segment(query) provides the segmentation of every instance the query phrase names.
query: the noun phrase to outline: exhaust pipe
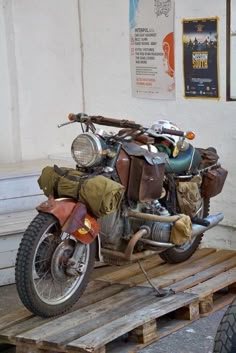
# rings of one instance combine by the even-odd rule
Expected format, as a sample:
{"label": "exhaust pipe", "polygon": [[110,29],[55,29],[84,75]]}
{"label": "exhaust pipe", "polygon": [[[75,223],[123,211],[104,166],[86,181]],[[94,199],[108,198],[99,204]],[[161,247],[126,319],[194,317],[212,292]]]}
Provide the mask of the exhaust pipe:
{"label": "exhaust pipe", "polygon": [[[129,242],[127,247],[125,253],[120,252],[108,249],[102,249],[102,254],[121,258],[130,261],[139,259],[143,257],[144,253],[133,254],[134,247],[138,241],[142,242],[153,247],[164,248],[156,252],[161,252],[176,245],[172,243],[168,243],[160,242],[144,238],[141,238],[149,233],[148,227],[142,228],[133,236]],[[222,221],[224,217],[222,213],[217,214],[208,216],[203,220],[210,224],[207,226],[192,223],[192,235],[191,233],[192,238],[197,236],[203,233],[217,225],[221,221]]]}
{"label": "exhaust pipe", "polygon": [[214,215],[210,215],[207,217],[203,219],[211,224],[206,227],[202,225],[192,223],[192,237],[195,237],[203,233],[217,225],[219,222],[223,220],[224,216],[222,213],[219,213]]}
{"label": "exhaust pipe", "polygon": [[[192,232],[191,237],[193,238],[199,235],[216,226],[219,222],[223,220],[224,217],[222,213],[218,213],[218,214],[207,216],[209,217],[204,218],[204,222],[205,221],[210,224],[207,226],[200,225],[195,223],[192,224]],[[147,239],[140,239],[138,240],[144,243],[153,247],[163,248],[165,249],[170,248],[175,246],[175,244],[171,243],[158,242],[158,241]]]}

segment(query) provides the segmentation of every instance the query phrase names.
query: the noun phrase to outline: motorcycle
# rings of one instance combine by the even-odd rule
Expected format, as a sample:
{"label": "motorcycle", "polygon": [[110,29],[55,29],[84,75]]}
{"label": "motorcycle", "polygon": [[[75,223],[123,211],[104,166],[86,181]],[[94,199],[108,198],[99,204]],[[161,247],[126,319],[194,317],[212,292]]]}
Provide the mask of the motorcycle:
{"label": "motorcycle", "polygon": [[[194,133],[181,131],[178,127],[167,121],[159,121],[150,127],[145,127],[132,121],[79,114],[69,114],[69,121],[58,126],[77,123],[81,124],[82,132],[74,140],[71,147],[72,156],[76,163],[76,168],[45,167],[39,179],[39,183],[48,199],[37,207],[38,213],[24,233],[18,250],[15,271],[16,286],[20,298],[27,309],[40,316],[48,317],[64,313],[76,302],[85,290],[96,259],[106,263],[120,265],[140,260],[150,253],[156,252],[165,262],[178,263],[187,260],[198,248],[204,232],[218,224],[223,218],[223,213],[209,215],[210,199],[221,192],[227,173],[218,162],[218,156],[214,148],[198,149],[188,142],[194,139]],[[106,126],[116,128],[115,132],[109,132],[101,128],[96,129],[95,125]]]}

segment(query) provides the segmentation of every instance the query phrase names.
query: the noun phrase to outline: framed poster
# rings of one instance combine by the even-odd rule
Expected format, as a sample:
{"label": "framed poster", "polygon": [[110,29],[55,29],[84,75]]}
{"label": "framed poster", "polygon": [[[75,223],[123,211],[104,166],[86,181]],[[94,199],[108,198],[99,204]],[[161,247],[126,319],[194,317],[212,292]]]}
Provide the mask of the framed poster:
{"label": "framed poster", "polygon": [[131,69],[132,91],[133,96],[140,98],[165,99],[175,99],[175,78],[174,55],[174,0],[130,0],[130,47]]}
{"label": "framed poster", "polygon": [[199,19],[183,20],[183,54],[184,76],[184,94],[186,98],[198,98],[219,99],[218,65],[218,35],[217,18],[208,18],[204,19]]}

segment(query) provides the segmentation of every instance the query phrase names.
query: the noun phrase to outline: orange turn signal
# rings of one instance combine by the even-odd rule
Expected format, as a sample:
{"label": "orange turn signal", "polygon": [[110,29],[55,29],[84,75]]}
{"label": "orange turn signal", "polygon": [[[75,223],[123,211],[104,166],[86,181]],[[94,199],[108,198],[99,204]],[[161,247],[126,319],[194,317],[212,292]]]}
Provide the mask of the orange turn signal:
{"label": "orange turn signal", "polygon": [[68,120],[73,121],[74,115],[75,114],[71,113],[68,115]]}
{"label": "orange turn signal", "polygon": [[185,137],[190,140],[193,140],[195,137],[195,133],[191,131],[187,131],[189,132],[186,132]]}

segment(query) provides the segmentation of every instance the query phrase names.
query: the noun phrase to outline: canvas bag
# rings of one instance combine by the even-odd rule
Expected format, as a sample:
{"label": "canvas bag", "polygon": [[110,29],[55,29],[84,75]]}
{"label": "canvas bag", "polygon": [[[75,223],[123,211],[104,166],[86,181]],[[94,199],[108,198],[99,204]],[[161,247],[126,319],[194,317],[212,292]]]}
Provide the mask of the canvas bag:
{"label": "canvas bag", "polygon": [[179,182],[177,186],[177,196],[179,207],[180,205],[181,212],[191,217],[195,217],[196,213],[201,206],[202,202],[202,199],[200,191],[200,187],[202,180],[200,176],[195,176],[191,181],[183,182]]}
{"label": "canvas bag", "polygon": [[104,176],[100,175],[89,177],[78,171],[70,168],[60,168],[56,166],[53,167],[47,166],[43,170],[41,175],[38,180],[39,185],[46,196],[53,196],[54,198],[69,197],[84,202],[91,213],[97,217],[101,217],[116,211],[119,207],[124,194],[125,188],[120,184]]}
{"label": "canvas bag", "polygon": [[62,197],[70,197],[76,199],[78,199],[80,184],[83,180],[82,178],[83,174],[75,169],[71,168],[62,167],[60,168],[56,166],[52,167],[47,165],[42,171],[42,173],[38,180],[38,184],[44,193],[47,197],[52,196],[55,198]]}
{"label": "canvas bag", "polygon": [[120,206],[121,201],[123,197],[125,190],[124,186],[116,182],[101,175],[86,180],[81,186],[79,193],[80,200],[86,204],[86,205],[96,217],[101,217],[107,215],[116,211]]}

